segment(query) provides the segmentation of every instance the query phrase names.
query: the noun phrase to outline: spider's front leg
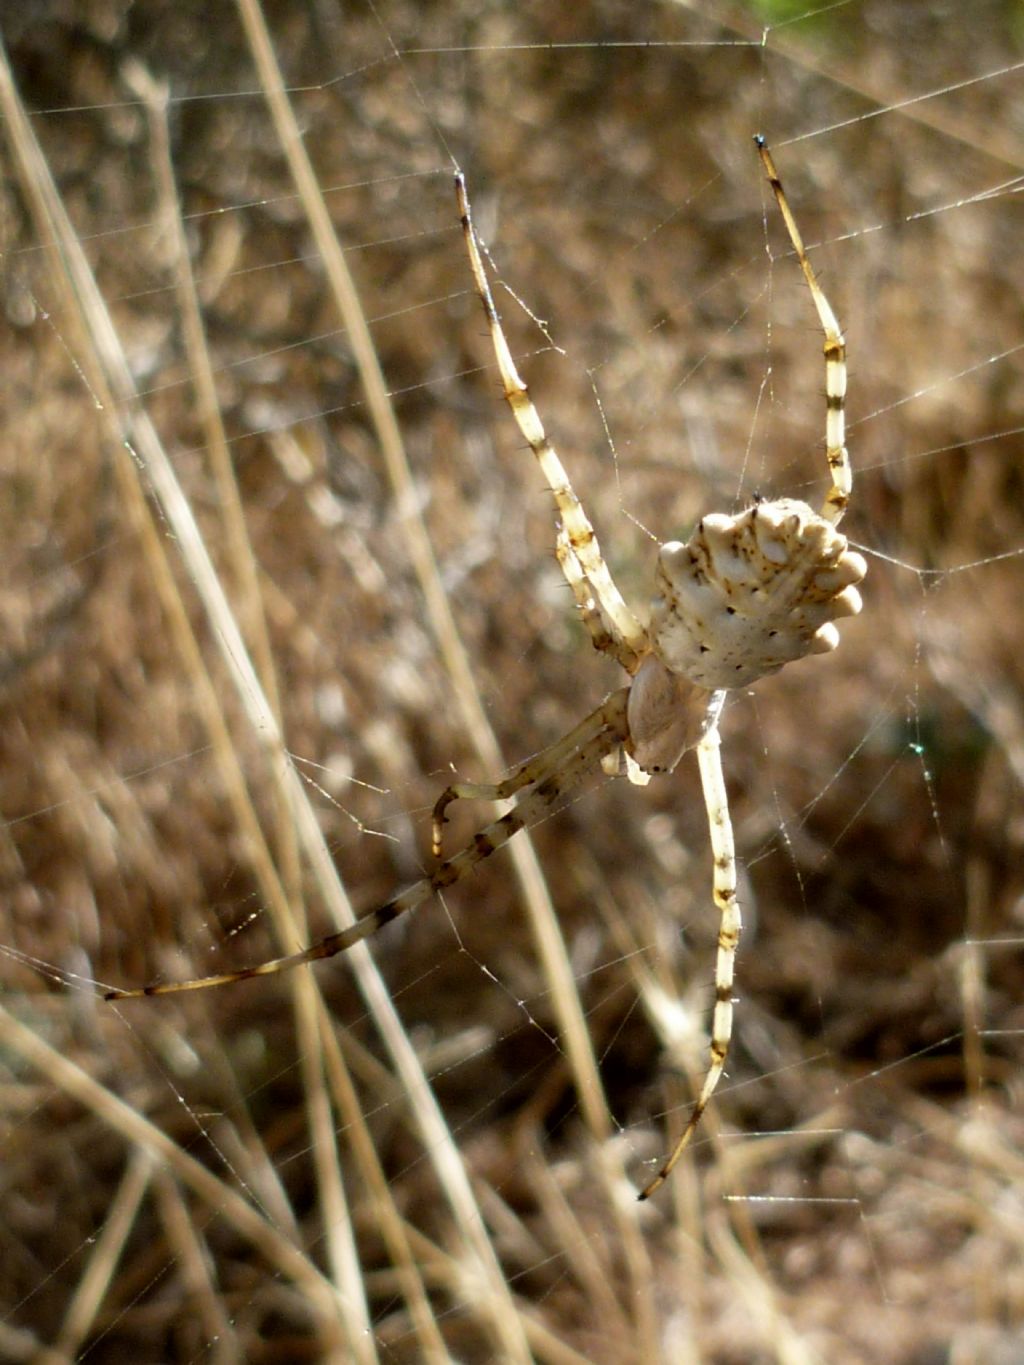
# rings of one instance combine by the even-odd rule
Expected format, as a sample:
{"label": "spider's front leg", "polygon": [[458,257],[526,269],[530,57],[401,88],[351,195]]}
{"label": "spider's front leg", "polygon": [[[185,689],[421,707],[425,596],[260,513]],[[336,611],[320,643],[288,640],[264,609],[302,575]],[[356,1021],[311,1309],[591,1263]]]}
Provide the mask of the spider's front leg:
{"label": "spider's front leg", "polygon": [[[344,953],[438,893],[455,885],[481,862],[502,848],[517,832],[543,818],[562,795],[576,786],[598,767],[605,754],[627,741],[627,687],[611,694],[585,721],[555,746],[538,757],[545,760],[539,769],[534,765],[532,789],[512,809],[477,833],[470,844],[401,894],[363,916],[347,928],[326,936],[304,950],[245,968],[201,978],[103,992],[103,998],[110,1001],[194,991],[278,973]],[[550,759],[554,750],[559,751],[557,764]]]}
{"label": "spider's front leg", "polygon": [[527,787],[538,787],[550,780],[557,780],[577,754],[584,752],[590,755],[591,766],[596,766],[625,743],[627,736],[626,714],[629,691],[624,688],[612,694],[562,738],[517,766],[505,779],[495,784],[457,783],[446,788],[435,804],[432,817],[432,853],[439,858],[442,850],[443,828],[448,819],[447,809],[454,801],[462,799],[505,800]]}
{"label": "spider's front leg", "polygon": [[736,958],[741,930],[741,914],[737,896],[737,874],[734,839],[720,754],[720,738],[717,725],[713,723],[697,746],[698,761],[707,810],[713,858],[713,897],[720,916],[718,934],[715,979],[715,1004],[712,1019],[709,1066],[702,1087],[683,1132],[659,1171],[637,1197],[642,1201],[648,1199],[665,1181],[685,1150],[723,1074],[731,1040],[733,1021],[733,988]]}

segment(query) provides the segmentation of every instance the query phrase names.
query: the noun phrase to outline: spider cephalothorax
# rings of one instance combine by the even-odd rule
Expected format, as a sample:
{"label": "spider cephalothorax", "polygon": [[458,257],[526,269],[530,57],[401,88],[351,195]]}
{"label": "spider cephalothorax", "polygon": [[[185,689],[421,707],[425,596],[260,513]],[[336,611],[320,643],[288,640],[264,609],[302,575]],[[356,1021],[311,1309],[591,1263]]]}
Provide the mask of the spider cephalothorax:
{"label": "spider cephalothorax", "polygon": [[646,1199],[664,1180],[686,1147],[724,1070],[732,1030],[734,966],[741,924],[736,888],[735,850],[720,755],[719,717],[727,690],[743,687],[805,655],[830,651],[839,643],[835,621],[861,610],[857,586],[866,572],[865,561],[836,529],[850,498],[852,476],[844,442],[845,344],[835,316],[819,285],[763,138],[757,146],[826,337],[826,459],[832,482],[819,513],[797,500],[760,501],[736,515],[708,514],[687,541],[661,545],[649,625],[645,627],[624,601],[603,559],[596,535],[516,369],[495,307],[472,222],[463,177],[456,174],[457,201],[473,277],[488,323],[506,398],[554,496],[559,518],[555,552],[594,645],[621,664],[631,678],[566,735],[494,784],[457,783],[442,793],[434,808],[432,851],[439,858],[447,807],[459,798],[506,799],[522,793],[513,809],[475,836],[473,842],[393,900],[300,952],[218,976],[107,993],[108,1000],[192,990],[265,975],[341,953],[448,886],[534,821],[600,765],[617,772],[620,764],[635,783],[674,768],[688,750],[696,750],[707,812],[713,860],[713,897],[720,914],[709,1069],[683,1132],[664,1165],[639,1195]]}

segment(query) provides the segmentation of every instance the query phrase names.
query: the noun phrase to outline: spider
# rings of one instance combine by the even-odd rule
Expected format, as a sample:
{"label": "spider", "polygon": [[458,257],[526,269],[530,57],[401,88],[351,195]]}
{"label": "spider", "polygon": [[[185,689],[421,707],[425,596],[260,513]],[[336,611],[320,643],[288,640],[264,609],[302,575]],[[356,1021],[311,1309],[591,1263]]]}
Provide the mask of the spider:
{"label": "spider", "polygon": [[459,783],[448,787],[434,804],[432,852],[440,860],[447,808],[458,799],[518,800],[511,810],[478,833],[471,843],[399,896],[301,951],[220,975],[104,993],[108,1001],[207,988],[274,973],[341,953],[445,889],[547,812],[557,800],[597,768],[624,773],[637,785],[673,770],[687,751],[696,750],[709,827],[713,867],[713,897],[719,916],[709,1067],[687,1123],[660,1170],[638,1196],[644,1201],[665,1181],[690,1141],[725,1069],[732,1031],[734,968],[741,928],[734,842],[720,753],[719,719],[727,691],[746,686],[807,654],[832,651],[838,644],[836,621],[862,609],[858,586],[868,567],[837,530],[850,498],[853,476],[844,442],[845,342],[836,317],[817,280],[766,142],[760,135],[755,142],[823,329],[826,370],[826,456],[831,484],[819,513],[798,499],[759,501],[734,516],[712,512],[701,520],[688,541],[661,544],[648,623],[645,627],[623,599],[603,559],[595,532],[514,364],[491,293],[461,171],[454,176],[458,210],[475,286],[485,312],[506,399],[555,499],[558,515],[555,553],[593,644],[623,666],[631,681],[611,694],[570,732],[493,784]]}

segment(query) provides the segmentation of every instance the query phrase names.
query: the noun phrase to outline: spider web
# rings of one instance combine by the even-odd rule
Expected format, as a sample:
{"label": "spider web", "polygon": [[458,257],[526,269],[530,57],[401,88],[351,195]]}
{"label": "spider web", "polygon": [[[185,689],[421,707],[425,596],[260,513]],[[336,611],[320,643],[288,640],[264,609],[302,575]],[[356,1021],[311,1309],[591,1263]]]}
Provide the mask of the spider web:
{"label": "spider web", "polygon": [[[138,411],[152,419],[239,626],[236,645],[209,608],[215,594],[168,504],[148,523],[112,434],[94,350],[62,291],[55,242],[34,217],[10,102],[6,114],[2,639],[3,1048],[9,1172],[4,1195],[0,1351],[6,1358],[248,1360],[260,1349],[360,1360],[706,1360],[1019,1359],[1021,879],[1021,482],[1024,340],[1019,307],[1022,35],[1014,6],[821,6],[408,4],[273,7],[268,35],[358,291],[408,464],[383,446],[358,347],[275,132],[253,50],[234,6],[54,4],[3,22],[11,71],[142,396],[131,412],[131,457],[148,462]],[[496,776],[490,742],[510,765],[564,732],[620,680],[586,643],[554,560],[551,502],[500,398],[453,211],[451,158],[465,170],[512,347],[628,600],[645,603],[656,542],[760,495],[820,499],[826,486],[821,336],[751,145],[765,132],[850,348],[851,539],[870,561],[863,616],[845,625],[840,648],[731,698],[721,727],[746,919],[729,1075],[687,1164],[651,1207],[631,1199],[680,1128],[705,1064],[715,925],[703,806],[693,763],[644,790],[602,779],[444,898],[372,942],[372,957],[184,998],[103,1007],[92,989],[257,962],[335,927],[313,831],[277,778],[269,723],[275,711],[327,847],[357,911],[382,903],[425,869],[431,804],[454,768],[470,781]],[[175,272],[179,229],[191,252],[216,405],[201,396],[201,352]],[[491,816],[471,806],[453,811],[453,849]],[[276,916],[273,885],[311,927]],[[165,179],[159,81],[167,81]],[[256,671],[239,685],[242,640]]]}

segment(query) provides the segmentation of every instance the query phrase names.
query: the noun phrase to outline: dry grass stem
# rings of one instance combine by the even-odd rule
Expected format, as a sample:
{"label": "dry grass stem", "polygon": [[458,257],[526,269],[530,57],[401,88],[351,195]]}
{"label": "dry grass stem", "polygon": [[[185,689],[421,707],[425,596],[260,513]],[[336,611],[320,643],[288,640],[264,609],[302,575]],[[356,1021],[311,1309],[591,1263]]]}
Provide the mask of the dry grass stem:
{"label": "dry grass stem", "polygon": [[[961,6],[736,6],[375,1],[367,6],[48,1],[4,10],[0,118],[9,174],[0,184],[0,420],[0,861],[1,1357],[15,1361],[337,1361],[679,1365],[1018,1362],[1024,1323],[1023,1087],[1024,905],[1021,414],[1024,404],[1018,159],[1009,117],[1022,81],[1019,25],[1004,0]],[[600,708],[622,672],[592,649],[557,561],[551,493],[505,404],[451,192],[459,163],[507,342],[631,612],[646,622],[658,540],[686,539],[701,518],[784,497],[822,504],[822,340],[751,136],[771,142],[814,271],[850,342],[848,433],[854,493],[843,527],[871,570],[838,654],[796,664],[732,697],[720,721],[744,921],[729,1066],[696,1140],[655,1200],[635,1200],[689,1114],[707,1057],[717,933],[702,790],[690,764],[639,789],[602,770],[460,881],[336,961],[218,990],[107,1005],[101,990],[233,971],[339,930],[433,872],[431,809],[451,782],[493,783]],[[473,842],[493,808],[468,796],[446,808],[445,853]]]}

